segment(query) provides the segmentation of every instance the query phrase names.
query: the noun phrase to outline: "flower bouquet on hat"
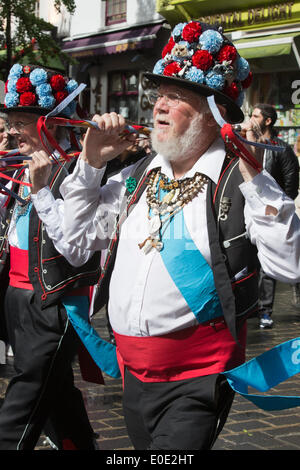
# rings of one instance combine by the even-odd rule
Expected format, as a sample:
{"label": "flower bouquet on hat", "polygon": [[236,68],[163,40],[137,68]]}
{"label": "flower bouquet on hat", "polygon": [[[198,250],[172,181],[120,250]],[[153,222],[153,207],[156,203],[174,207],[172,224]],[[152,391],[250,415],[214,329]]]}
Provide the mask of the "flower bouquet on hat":
{"label": "flower bouquet on hat", "polygon": [[244,116],[241,108],[244,97],[244,89],[250,86],[252,80],[252,76],[248,62],[239,55],[235,47],[223,34],[220,28],[196,21],[192,21],[188,23],[181,23],[175,26],[168,42],[162,52],[162,57],[155,65],[152,73],[145,73],[145,77],[157,84],[167,82],[189,88],[204,96],[214,95],[217,104],[223,105],[226,109],[228,122],[233,123],[243,122]]}

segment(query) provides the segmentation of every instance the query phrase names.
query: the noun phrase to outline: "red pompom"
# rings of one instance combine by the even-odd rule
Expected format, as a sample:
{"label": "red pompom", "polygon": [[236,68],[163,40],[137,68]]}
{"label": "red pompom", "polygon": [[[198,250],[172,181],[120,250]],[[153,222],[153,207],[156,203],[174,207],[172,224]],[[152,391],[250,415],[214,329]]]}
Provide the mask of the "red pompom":
{"label": "red pompom", "polygon": [[58,104],[65,99],[68,95],[67,91],[63,90],[64,91],[58,91],[58,92],[54,94],[55,100],[56,98],[56,105]]}
{"label": "red pompom", "polygon": [[248,75],[241,83],[241,84],[244,89],[249,87],[251,85],[253,78],[253,73],[250,71]]}
{"label": "red pompom", "polygon": [[171,53],[172,50],[175,44],[175,42],[172,36],[171,36],[167,44],[163,49],[162,54],[162,58],[163,58],[167,55],[165,54]]}
{"label": "red pompom", "polygon": [[24,93],[30,91],[32,88],[32,83],[31,83],[29,78],[27,77],[23,77],[19,78],[16,84],[16,89],[18,93]]}
{"label": "red pompom", "polygon": [[196,51],[192,58],[193,65],[202,70],[207,70],[212,66],[213,62],[213,58],[211,54],[208,51],[204,50],[200,50]]}
{"label": "red pompom", "polygon": [[169,64],[165,67],[163,74],[164,75],[168,76],[172,76],[180,71],[181,69],[180,65],[177,62],[173,62]]}
{"label": "red pompom", "polygon": [[197,22],[190,22],[183,28],[182,32],[182,36],[183,40],[187,41],[190,43],[194,42],[198,42],[198,40],[201,34],[202,30],[201,25]]}
{"label": "red pompom", "polygon": [[25,92],[20,95],[20,105],[23,106],[32,106],[36,104],[36,96],[34,93],[30,92]]}
{"label": "red pompom", "polygon": [[223,89],[223,93],[230,97],[231,99],[235,101],[238,98],[240,91],[239,87],[237,86],[236,82],[232,82],[232,84],[227,86]]}
{"label": "red pompom", "polygon": [[50,79],[50,84],[53,90],[56,91],[62,91],[65,87],[66,83],[64,78],[62,75],[58,74],[51,76]]}
{"label": "red pompom", "polygon": [[218,53],[217,58],[218,61],[222,63],[224,60],[233,62],[236,60],[237,56],[237,51],[235,47],[230,45],[226,45],[222,47]]}

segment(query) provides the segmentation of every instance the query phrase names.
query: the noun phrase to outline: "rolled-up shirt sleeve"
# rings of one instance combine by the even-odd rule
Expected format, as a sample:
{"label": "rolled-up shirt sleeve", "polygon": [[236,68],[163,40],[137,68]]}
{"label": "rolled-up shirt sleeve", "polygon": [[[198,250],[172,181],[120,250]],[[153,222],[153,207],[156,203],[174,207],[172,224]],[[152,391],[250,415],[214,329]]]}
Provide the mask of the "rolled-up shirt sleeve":
{"label": "rolled-up shirt sleeve", "polygon": [[[300,221],[295,211],[295,206],[294,201],[287,196],[268,172],[263,171],[250,181],[241,184],[240,188],[245,198],[245,219],[247,229],[251,242],[257,246],[258,250],[258,257],[263,270],[269,275],[283,282],[300,282]],[[271,206],[276,209],[278,215],[266,215],[266,210],[267,206]]]}
{"label": "rolled-up shirt sleeve", "polygon": [[105,172],[105,168],[99,169],[93,168],[82,160],[78,159],[76,166],[72,174],[65,179],[60,188],[61,193],[64,200],[65,207],[63,231],[66,241],[79,247],[94,251],[106,249],[108,245],[115,227],[116,220],[120,210],[120,206],[126,190],[125,181],[130,173],[130,167],[126,168],[120,173],[109,179],[105,186],[101,186],[101,182]]}

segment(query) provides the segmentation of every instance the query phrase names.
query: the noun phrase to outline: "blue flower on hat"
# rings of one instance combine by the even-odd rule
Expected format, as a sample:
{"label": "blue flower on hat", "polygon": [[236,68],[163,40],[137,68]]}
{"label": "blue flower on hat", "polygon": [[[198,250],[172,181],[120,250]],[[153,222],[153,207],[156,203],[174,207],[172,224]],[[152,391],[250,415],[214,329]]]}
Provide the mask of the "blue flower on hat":
{"label": "blue flower on hat", "polygon": [[205,78],[206,85],[214,89],[221,90],[222,90],[225,84],[225,79],[223,75],[222,75],[212,71],[208,72]]}
{"label": "blue flower on hat", "polygon": [[237,79],[242,81],[246,79],[247,78],[250,71],[250,69],[248,61],[242,57],[239,57],[237,61],[236,60],[237,73],[236,77]]}
{"label": "blue flower on hat", "polygon": [[205,80],[205,76],[203,71],[194,66],[193,66],[186,72],[185,77],[185,78],[194,82],[202,84]]}
{"label": "blue flower on hat", "polygon": [[13,77],[8,80],[7,87],[7,91],[10,92],[16,92],[16,84],[18,80],[18,78],[13,76]]}
{"label": "blue flower on hat", "polygon": [[165,67],[165,63],[164,59],[161,59],[157,61],[153,69],[153,73],[162,75]]}
{"label": "blue flower on hat", "polygon": [[42,108],[51,109],[54,107],[55,102],[55,98],[51,95],[47,95],[45,96],[40,96],[38,103]]}
{"label": "blue flower on hat", "polygon": [[19,64],[14,64],[10,70],[8,78],[9,79],[13,77],[19,78],[22,74],[23,70],[23,67]]}
{"label": "blue flower on hat", "polygon": [[73,92],[77,87],[78,89],[78,83],[73,78],[71,81],[70,79],[66,86],[66,88],[69,94]]}
{"label": "blue flower on hat", "polygon": [[6,94],[4,102],[7,107],[13,107],[18,105],[19,103],[19,97],[18,93],[14,92],[11,92]]}
{"label": "blue flower on hat", "polygon": [[47,82],[47,73],[44,69],[40,68],[36,68],[31,72],[29,77],[33,85],[36,86],[40,85]]}
{"label": "blue flower on hat", "polygon": [[182,33],[183,29],[186,25],[188,23],[181,23],[177,24],[174,28],[172,32],[172,35],[175,40],[176,37],[180,37]]}
{"label": "blue flower on hat", "polygon": [[52,95],[52,89],[50,85],[51,84],[46,83],[42,83],[42,84],[37,86],[36,89],[36,93],[37,93],[39,97],[47,96],[48,95]]}
{"label": "blue flower on hat", "polygon": [[206,50],[213,54],[217,52],[218,52],[221,47],[223,42],[223,38],[221,34],[217,31],[213,30],[207,30],[201,34],[199,38],[199,42],[204,50]]}

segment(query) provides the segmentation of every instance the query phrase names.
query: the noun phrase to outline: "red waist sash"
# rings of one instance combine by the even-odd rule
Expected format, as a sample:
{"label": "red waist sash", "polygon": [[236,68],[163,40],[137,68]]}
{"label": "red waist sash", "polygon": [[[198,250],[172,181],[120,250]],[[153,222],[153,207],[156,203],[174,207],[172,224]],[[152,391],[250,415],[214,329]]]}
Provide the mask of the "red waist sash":
{"label": "red waist sash", "polygon": [[[24,250],[11,246],[10,247],[10,261],[9,284],[10,286],[19,288],[23,289],[34,290],[28,276],[29,264],[28,251]],[[77,296],[90,296],[90,287],[86,286],[88,287],[83,287],[72,290],[68,295]]]}
{"label": "red waist sash", "polygon": [[114,332],[117,346],[117,356],[121,373],[124,377],[124,367],[127,367],[130,372],[143,382],[159,382],[174,381],[218,373],[236,367],[245,361],[246,335],[246,323],[242,326],[239,336],[239,344],[235,342],[224,322],[218,322],[213,326],[206,324],[188,328],[162,336],[151,336],[135,337],[123,335]]}
{"label": "red waist sash", "polygon": [[24,289],[33,290],[33,287],[29,280],[28,274],[29,264],[28,255],[28,251],[24,250],[11,246],[10,247],[10,264],[9,281],[9,285],[15,287]]}

